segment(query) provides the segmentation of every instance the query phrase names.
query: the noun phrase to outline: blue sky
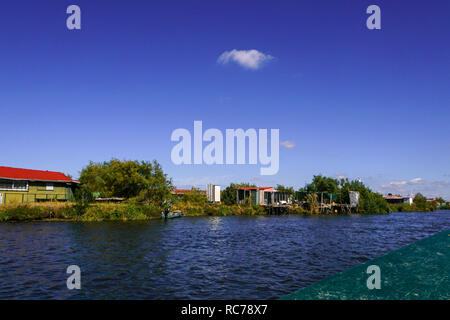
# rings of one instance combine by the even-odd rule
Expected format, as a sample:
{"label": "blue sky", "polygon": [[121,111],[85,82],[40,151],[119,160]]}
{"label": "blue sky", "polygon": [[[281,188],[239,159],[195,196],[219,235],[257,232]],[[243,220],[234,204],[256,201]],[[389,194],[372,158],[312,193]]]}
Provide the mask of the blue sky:
{"label": "blue sky", "polygon": [[[76,176],[89,161],[103,161],[113,158],[147,160],[157,159],[178,186],[248,181],[264,186],[279,184],[302,186],[316,174],[360,178],[374,190],[406,194],[419,191],[429,196],[440,195],[450,198],[450,63],[449,22],[450,1],[254,1],[90,1],[78,0],[17,1],[2,4],[0,35],[2,42],[0,53],[0,127],[3,133],[0,165],[62,171]],[[280,170],[276,176],[260,176],[258,165],[174,165],[170,159],[172,131],[177,128],[193,129],[193,120],[202,120],[205,129],[280,128],[280,140],[296,144],[291,148],[280,147]],[[257,69],[249,69],[231,61],[225,64],[217,62],[220,55],[230,50],[255,50],[272,58]],[[82,30],[66,29],[66,7],[77,4],[82,11]],[[367,30],[365,9],[373,3],[381,7],[381,30]]]}

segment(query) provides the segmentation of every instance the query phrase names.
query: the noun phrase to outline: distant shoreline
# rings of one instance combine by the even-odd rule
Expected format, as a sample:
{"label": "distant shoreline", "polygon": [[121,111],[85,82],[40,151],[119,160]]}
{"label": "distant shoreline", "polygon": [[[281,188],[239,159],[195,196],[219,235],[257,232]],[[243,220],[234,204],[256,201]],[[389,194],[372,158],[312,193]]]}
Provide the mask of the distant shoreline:
{"label": "distant shoreline", "polygon": [[[49,202],[47,203],[37,203],[31,204],[9,205],[0,207],[0,222],[91,222],[114,221],[136,221],[161,220],[161,209],[151,205],[128,203],[98,203],[85,205],[81,205],[76,203],[59,203]],[[188,206],[183,208],[175,206],[175,209],[181,210],[186,217],[205,217],[212,216],[216,217],[231,216],[270,216],[267,209],[261,206],[240,205],[209,204],[205,206]],[[296,206],[289,206],[282,215],[323,216],[334,216],[335,214],[312,214],[300,207]],[[360,215],[373,215],[365,213],[356,213]],[[344,216],[349,214],[337,214],[335,215]],[[421,211],[406,211],[409,212],[423,212]],[[449,211],[444,209],[436,211]],[[395,210],[390,212],[400,212]]]}

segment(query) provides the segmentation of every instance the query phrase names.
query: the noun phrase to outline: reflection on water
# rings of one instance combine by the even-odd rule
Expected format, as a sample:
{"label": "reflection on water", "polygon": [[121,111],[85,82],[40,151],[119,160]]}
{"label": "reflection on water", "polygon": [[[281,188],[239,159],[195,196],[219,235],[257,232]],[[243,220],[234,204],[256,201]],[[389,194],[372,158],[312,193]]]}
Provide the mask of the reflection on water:
{"label": "reflection on water", "polygon": [[[450,213],[441,211],[430,213],[395,213],[388,215],[331,217],[308,217],[292,216],[270,217],[218,217],[184,218],[168,221],[130,222],[67,223],[52,222],[0,224],[0,299],[18,298],[39,299],[261,299],[276,298],[343,270],[443,230],[450,228]],[[81,290],[68,290],[66,286],[66,267],[73,264],[81,266]]]}

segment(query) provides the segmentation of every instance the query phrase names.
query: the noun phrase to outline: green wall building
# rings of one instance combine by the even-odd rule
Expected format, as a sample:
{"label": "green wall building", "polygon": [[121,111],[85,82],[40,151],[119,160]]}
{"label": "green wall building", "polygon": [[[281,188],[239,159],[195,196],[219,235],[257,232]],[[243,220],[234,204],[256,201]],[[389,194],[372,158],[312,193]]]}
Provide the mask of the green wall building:
{"label": "green wall building", "polygon": [[45,201],[73,201],[74,196],[73,192],[79,182],[70,178],[64,174],[59,172],[24,169],[0,166],[0,205],[12,203],[29,203]]}

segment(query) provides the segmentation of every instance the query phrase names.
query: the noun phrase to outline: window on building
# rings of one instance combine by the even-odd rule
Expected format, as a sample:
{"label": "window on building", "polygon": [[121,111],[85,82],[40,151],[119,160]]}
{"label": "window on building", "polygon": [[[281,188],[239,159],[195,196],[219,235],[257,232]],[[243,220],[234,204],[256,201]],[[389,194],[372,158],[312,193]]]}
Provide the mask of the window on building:
{"label": "window on building", "polygon": [[54,185],[51,183],[47,183],[46,186],[46,190],[49,191],[53,191],[54,189]]}
{"label": "window on building", "polygon": [[13,190],[22,191],[28,190],[27,189],[27,182],[23,181],[17,181],[13,182]]}
{"label": "window on building", "polygon": [[0,184],[0,190],[19,191],[27,191],[28,189],[28,185],[26,181],[1,181]]}
{"label": "window on building", "polygon": [[13,186],[12,182],[0,182],[0,190],[12,190]]}

